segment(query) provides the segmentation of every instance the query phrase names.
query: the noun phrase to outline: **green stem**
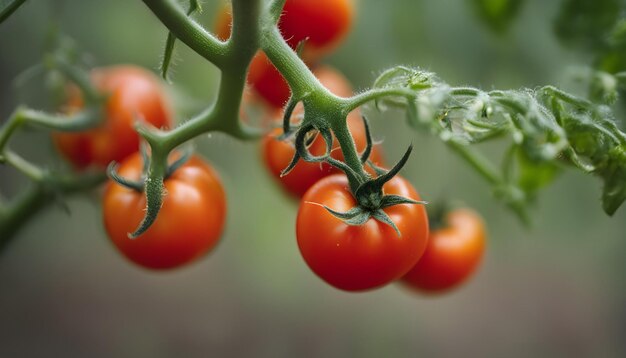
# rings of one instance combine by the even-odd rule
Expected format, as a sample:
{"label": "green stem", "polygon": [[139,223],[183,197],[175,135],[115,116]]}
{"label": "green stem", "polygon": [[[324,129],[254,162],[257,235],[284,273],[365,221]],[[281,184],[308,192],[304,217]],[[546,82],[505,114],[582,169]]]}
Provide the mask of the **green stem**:
{"label": "green stem", "polygon": [[197,53],[220,68],[227,63],[225,54],[227,50],[227,44],[220,41],[196,22],[188,18],[184,10],[173,0],[142,0],[159,19],[174,35]]}
{"label": "green stem", "polygon": [[56,192],[51,190],[47,183],[43,181],[37,182],[29,189],[13,200],[9,204],[0,214],[0,252],[4,251],[10,241],[14,238],[16,234],[23,225],[48,205],[54,202],[56,194],[69,195],[81,192],[95,188],[106,180],[104,173],[95,173],[78,176],[60,177],[51,177],[47,179],[54,184]]}
{"label": "green stem", "polygon": [[185,15],[175,3],[169,0],[143,0],[174,35],[221,69],[222,75],[216,103],[192,119],[168,132],[139,125],[136,130],[151,146],[151,159],[144,186],[147,200],[146,214],[136,231],[128,236],[135,239],[148,229],[156,219],[162,203],[164,192],[164,178],[167,173],[167,158],[174,148],[204,133],[212,131],[220,131],[241,139],[256,138],[261,134],[252,131],[242,125],[239,119],[239,109],[245,84],[247,67],[258,48],[259,34],[257,22],[259,18],[260,0],[233,0],[233,28],[231,38],[226,42],[217,41],[212,35],[205,31]]}
{"label": "green stem", "polygon": [[84,108],[84,110],[69,116],[48,114],[44,112],[21,107],[15,110],[4,126],[0,127],[0,155],[4,151],[7,144],[13,133],[24,124],[32,124],[40,127],[62,131],[81,131],[93,127],[101,117],[101,109],[97,106]]}
{"label": "green stem", "polygon": [[146,204],[146,213],[144,218],[137,229],[133,233],[129,233],[129,238],[136,238],[149,229],[156,219],[162,205],[164,193],[164,178],[167,172],[168,165],[167,161],[169,150],[153,143],[151,143],[152,154],[145,184]]}
{"label": "green stem", "polygon": [[344,158],[345,163],[358,175],[356,178],[348,175],[352,192],[355,193],[357,188],[366,181],[370,179],[370,177],[364,169],[361,159],[357,152],[353,138],[348,128],[346,121],[341,122],[335,122],[331,127],[340,145]]}
{"label": "green stem", "polygon": [[[265,28],[261,40],[261,46],[268,57],[288,82],[292,92],[292,98],[305,100],[305,110],[319,112],[318,121],[326,120],[337,138],[344,156],[345,163],[359,176],[355,177],[349,176],[351,186],[354,192],[357,187],[369,178],[363,167],[354,142],[347,125],[346,116],[351,110],[355,108],[354,104],[358,102],[336,96],[323,86],[293,49],[291,49],[280,33],[277,27],[273,25]],[[304,120],[311,120],[311,116],[306,116]],[[342,115],[337,117],[337,111]]]}
{"label": "green stem", "polygon": [[383,97],[395,96],[404,97],[408,99],[415,98],[415,92],[409,89],[405,88],[391,88],[379,88],[371,89],[365,92],[361,93],[349,98],[344,101],[350,110],[355,109],[373,100]]}
{"label": "green stem", "polygon": [[41,169],[35,165],[29,162],[22,157],[12,151],[5,151],[3,155],[3,159],[9,164],[15,168],[20,172],[32,180],[36,182],[40,182],[44,180],[46,173]]}
{"label": "green stem", "polygon": [[259,47],[259,34],[260,0],[232,0],[233,12],[233,17],[232,34],[228,41],[227,46],[228,60],[226,66],[244,74],[253,56],[257,51]]}
{"label": "green stem", "polygon": [[21,5],[25,3],[26,0],[13,0],[1,10],[0,11],[0,24],[2,23],[16,11]]}
{"label": "green stem", "polygon": [[302,60],[291,48],[283,38],[278,29],[273,23],[271,27],[263,29],[261,40],[261,47],[267,56],[283,76],[288,83],[291,89],[293,97],[300,99],[314,92],[320,92],[325,94],[329,97],[336,97],[324,87],[313,74]]}
{"label": "green stem", "polygon": [[445,142],[451,149],[462,157],[467,162],[484,178],[493,185],[498,185],[503,183],[498,172],[488,160],[471,149],[467,146],[462,144],[452,139]]}
{"label": "green stem", "polygon": [[8,206],[4,212],[0,216],[0,252],[4,251],[8,244],[15,236],[18,230],[30,219],[43,209],[52,199],[52,195],[46,193],[42,186],[36,185],[23,193],[13,201],[12,205]]}

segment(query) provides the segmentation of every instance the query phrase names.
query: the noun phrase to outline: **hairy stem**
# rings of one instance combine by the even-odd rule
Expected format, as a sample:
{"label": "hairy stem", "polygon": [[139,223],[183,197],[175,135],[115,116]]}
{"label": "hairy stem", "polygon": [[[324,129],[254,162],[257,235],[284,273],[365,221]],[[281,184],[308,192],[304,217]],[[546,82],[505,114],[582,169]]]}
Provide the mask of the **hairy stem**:
{"label": "hairy stem", "polygon": [[220,68],[227,62],[225,54],[228,47],[225,43],[220,41],[194,21],[188,17],[183,9],[173,0],[142,0],[167,28],[179,39],[200,55]]}

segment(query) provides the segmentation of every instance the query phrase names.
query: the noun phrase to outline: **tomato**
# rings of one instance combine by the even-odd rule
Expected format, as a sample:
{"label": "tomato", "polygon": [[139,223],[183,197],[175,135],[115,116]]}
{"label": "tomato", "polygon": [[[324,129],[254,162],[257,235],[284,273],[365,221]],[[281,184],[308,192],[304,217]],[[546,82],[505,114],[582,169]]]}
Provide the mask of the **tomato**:
{"label": "tomato", "polygon": [[[110,239],[120,252],[131,261],[143,267],[154,269],[165,269],[177,267],[190,262],[204,255],[216,245],[224,227],[226,211],[226,202],[224,190],[216,172],[204,161],[194,156],[179,168],[169,177],[164,182],[166,194],[163,200],[163,204],[155,221],[147,231],[135,239],[128,238],[127,234],[137,228],[145,214],[146,200],[145,194],[132,190],[110,181],[106,189],[103,200],[104,225]],[[140,154],[135,154],[124,161],[117,172],[122,176],[132,180],[138,180],[142,174],[142,160]]]}
{"label": "tomato", "polygon": [[478,214],[468,209],[457,209],[449,213],[446,217],[447,226],[432,232],[424,255],[411,270],[402,278],[402,282],[411,287],[420,291],[433,293],[446,291],[463,283],[475,271],[481,260],[485,249],[485,230],[483,222]]}
{"label": "tomato", "polygon": [[[272,174],[288,192],[296,196],[300,197],[315,183],[322,178],[331,174],[339,173],[339,170],[326,164],[312,163],[300,161],[287,176],[279,177],[282,170],[287,167],[295,153],[295,148],[292,142],[282,141],[276,138],[282,133],[282,129],[277,128],[265,136],[262,143],[263,158],[266,166]],[[347,97],[352,95],[352,89],[347,79],[332,67],[324,66],[315,69],[313,72],[324,86],[338,96]],[[357,149],[360,153],[365,150],[367,144],[365,128],[357,110],[348,115],[347,121],[349,129],[352,134]],[[326,150],[326,145],[322,137],[318,136],[309,148],[310,152],[315,155],[323,155]],[[382,165],[382,156],[380,147],[375,144],[370,155],[370,160],[378,165]],[[336,159],[343,160],[343,154],[335,137],[331,156]],[[301,106],[294,111],[294,115],[301,115],[303,111]]]}
{"label": "tomato", "polygon": [[[401,277],[412,268],[422,255],[427,245],[428,233],[428,219],[423,205],[403,204],[392,206],[384,209],[400,231],[400,237],[391,226],[371,218],[361,226],[350,226],[331,214],[324,208],[318,204],[325,205],[336,211],[345,212],[355,206],[356,202],[349,189],[349,184],[345,175],[338,174],[326,177],[311,187],[303,197],[298,211],[296,228],[298,247],[305,261],[315,274],[334,287],[349,291],[358,291],[371,289],[382,286]],[[384,194],[393,194],[417,200],[421,198],[410,183],[397,175],[383,186]]]}
{"label": "tomato", "polygon": [[[83,168],[92,165],[103,167],[107,166],[111,161],[121,161],[139,149],[139,137],[133,127],[134,121],[138,118],[156,127],[166,128],[172,126],[172,119],[166,97],[158,78],[148,71],[132,65],[123,65],[112,67],[94,69],[91,76],[94,86],[108,96],[105,105],[105,114],[101,124],[95,128],[82,132],[75,133],[65,132],[53,133],[53,139],[58,149],[76,168]],[[80,92],[73,87],[69,92],[69,101],[67,107],[70,112],[79,110],[84,105]]]}

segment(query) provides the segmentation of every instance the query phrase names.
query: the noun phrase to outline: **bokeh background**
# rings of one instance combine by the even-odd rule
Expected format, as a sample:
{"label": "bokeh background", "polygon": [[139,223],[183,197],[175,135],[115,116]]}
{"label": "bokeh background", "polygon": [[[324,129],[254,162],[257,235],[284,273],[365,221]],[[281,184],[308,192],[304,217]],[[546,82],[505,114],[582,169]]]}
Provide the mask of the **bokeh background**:
{"label": "bokeh background", "polygon": [[[0,357],[426,357],[431,356],[532,357],[626,357],[626,207],[610,219],[600,210],[600,181],[575,171],[567,171],[543,193],[533,210],[534,226],[528,229],[492,197],[489,187],[439,141],[408,130],[401,115],[372,115],[377,139],[386,139],[385,152],[390,161],[399,158],[410,141],[417,147],[404,173],[428,200],[460,199],[483,214],[489,229],[489,246],[483,265],[473,280],[453,293],[435,297],[420,296],[394,285],[368,293],[350,294],[330,288],[310,272],[298,253],[294,231],[297,202],[284,195],[261,164],[258,142],[243,143],[221,135],[204,136],[196,141],[198,150],[219,169],[228,192],[229,213],[226,233],[217,249],[196,264],[170,272],[154,274],[125,262],[108,241],[102,227],[99,193],[66,199],[72,214],[68,215],[59,207],[50,207],[26,225],[0,258]],[[564,47],[553,34],[553,23],[561,1],[528,0],[507,32],[495,33],[484,24],[467,1],[360,0],[355,26],[343,46],[325,60],[344,72],[358,90],[367,87],[380,71],[395,64],[417,65],[437,73],[450,84],[506,89],[554,84],[581,93],[568,68],[589,63],[589,54]],[[133,63],[157,70],[166,31],[141,1],[108,0],[30,1],[0,28],[0,117],[3,121],[19,102],[37,103],[38,80],[17,91],[12,81],[20,72],[41,59],[52,18],[97,65]],[[179,120],[212,101],[220,72],[179,43],[173,85],[168,87],[175,98]],[[32,130],[11,141],[11,146],[53,168],[65,165],[55,158],[48,134]],[[0,168],[0,190],[9,197],[25,186],[25,180],[11,170]],[[211,28],[217,1],[205,1],[201,22]],[[496,145],[483,148],[494,153],[501,149]]]}

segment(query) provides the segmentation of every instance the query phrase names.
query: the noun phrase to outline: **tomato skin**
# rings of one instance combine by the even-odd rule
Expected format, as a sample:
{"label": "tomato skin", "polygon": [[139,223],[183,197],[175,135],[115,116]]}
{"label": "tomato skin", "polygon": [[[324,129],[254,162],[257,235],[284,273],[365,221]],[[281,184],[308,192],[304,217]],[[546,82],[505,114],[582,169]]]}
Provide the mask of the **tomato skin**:
{"label": "tomato skin", "polygon": [[[167,128],[172,126],[172,118],[165,94],[157,77],[150,72],[139,67],[130,65],[121,65],[110,67],[94,69],[91,74],[92,81],[96,89],[104,93],[107,97],[105,105],[105,114],[101,124],[95,128],[82,132],[73,133],[67,132],[58,132],[53,134],[53,139],[58,149],[75,167],[80,169],[93,165],[100,167],[105,167],[112,161],[121,161],[139,149],[139,137],[133,126],[136,119],[138,118],[158,128]],[[84,106],[80,92],[75,88],[71,88],[69,92],[69,98],[67,106],[69,112],[75,112]]]}
{"label": "tomato skin", "polygon": [[444,292],[458,286],[469,278],[476,269],[480,263],[485,249],[485,239],[486,235],[483,221],[478,214],[469,209],[457,209],[450,212],[446,217],[447,226],[432,232],[424,255],[411,270],[402,278],[402,282],[408,286],[419,291],[430,293]]}
{"label": "tomato skin", "polygon": [[[135,239],[128,238],[127,234],[137,228],[145,213],[146,199],[144,194],[124,187],[112,181],[107,184],[103,200],[104,225],[110,239],[120,252],[131,261],[141,266],[152,269],[169,269],[186,264],[204,255],[216,245],[224,227],[226,211],[226,200],[223,187],[216,172],[204,160],[194,156],[178,169],[164,182],[166,194],[164,198],[162,207],[155,221],[147,231]],[[133,180],[140,179],[143,162],[140,155],[136,154],[123,161],[118,171],[121,176]]]}
{"label": "tomato skin", "polygon": [[247,80],[254,90],[269,104],[277,108],[283,107],[286,103],[291,95],[291,91],[288,83],[263,52],[258,52],[253,58],[250,64]]}
{"label": "tomato skin", "polygon": [[229,39],[231,33],[232,21],[232,8],[230,3],[223,3],[217,12],[217,16],[215,20],[215,34],[218,39],[222,41],[225,41]]}
{"label": "tomato skin", "polygon": [[[325,205],[337,211],[345,212],[355,206],[355,200],[350,192],[347,177],[339,174],[326,177],[310,188],[302,199],[298,213],[296,229],[298,246],[305,261],[314,273],[329,284],[337,288],[348,291],[361,291],[380,287],[403,276],[421,257],[426,247],[428,238],[428,220],[424,205],[401,204],[384,209],[402,233],[399,238],[392,227],[371,218],[362,226],[350,226],[334,216],[318,204]],[[385,193],[399,195],[416,200],[421,198],[410,183],[397,175],[384,186]]]}
{"label": "tomato skin", "polygon": [[[301,198],[309,188],[323,177],[341,172],[327,164],[313,163],[300,161],[287,176],[279,177],[282,170],[287,167],[295,153],[295,148],[292,143],[277,139],[282,133],[282,129],[278,128],[265,135],[262,144],[263,161],[270,172],[289,193]],[[353,93],[349,82],[341,73],[329,66],[321,66],[312,71],[319,81],[333,93],[341,97],[349,97]],[[353,111],[347,118],[348,127],[353,137],[357,149],[360,153],[365,150],[367,143],[364,124],[357,111]],[[310,152],[315,155],[323,155],[326,150],[326,143],[319,135],[309,148]],[[381,167],[383,161],[381,146],[375,145],[370,155],[370,160]],[[338,141],[334,137],[332,157],[344,161],[343,153],[340,149]],[[294,115],[301,115],[303,111],[301,104],[294,111]]]}
{"label": "tomato skin", "polygon": [[304,54],[305,58],[310,59],[318,58],[322,55],[332,51],[341,41],[345,37],[352,25],[354,14],[354,0],[287,0],[283,9],[283,14],[279,23],[279,27],[283,36],[294,49],[299,42],[306,39]]}

